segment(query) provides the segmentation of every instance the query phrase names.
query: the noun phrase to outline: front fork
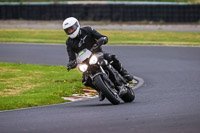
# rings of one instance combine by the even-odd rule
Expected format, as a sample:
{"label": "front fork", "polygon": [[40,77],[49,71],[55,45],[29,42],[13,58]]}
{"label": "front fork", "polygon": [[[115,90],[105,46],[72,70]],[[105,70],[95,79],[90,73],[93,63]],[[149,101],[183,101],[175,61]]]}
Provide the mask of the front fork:
{"label": "front fork", "polygon": [[[99,60],[98,65],[100,69],[100,71],[94,74],[90,74],[92,73],[88,74],[88,75],[92,81],[92,84],[95,85],[94,80],[93,80],[96,76],[101,75],[104,80],[106,80],[107,83],[109,83],[110,87],[114,89],[115,87],[125,85],[123,84],[127,84],[127,83],[123,78],[118,72],[118,71],[114,69],[112,65],[109,64],[107,60],[104,59],[100,61]],[[108,71],[110,73],[105,73]],[[112,77],[112,80],[109,78]],[[105,70],[106,68],[106,72]],[[113,76],[110,76],[111,75]]]}

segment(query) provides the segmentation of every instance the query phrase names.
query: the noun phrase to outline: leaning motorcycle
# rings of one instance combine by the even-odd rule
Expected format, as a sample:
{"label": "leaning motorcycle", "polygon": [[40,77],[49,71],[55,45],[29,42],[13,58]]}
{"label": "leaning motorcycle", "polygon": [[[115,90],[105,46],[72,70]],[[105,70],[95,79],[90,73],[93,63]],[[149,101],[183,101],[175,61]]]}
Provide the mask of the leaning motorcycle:
{"label": "leaning motorcycle", "polygon": [[[132,88],[132,87],[123,77],[112,65],[112,62],[108,62],[104,57],[102,52],[93,52],[95,51],[93,47],[92,49],[88,50],[89,49],[84,49],[78,53],[76,60],[78,69],[86,75],[91,80],[93,85],[99,90],[103,93],[103,94],[112,104],[116,105],[120,103],[120,99],[127,103],[128,102],[132,102],[135,98],[135,94]],[[126,93],[121,96],[119,96],[119,86],[122,87],[124,87]]]}

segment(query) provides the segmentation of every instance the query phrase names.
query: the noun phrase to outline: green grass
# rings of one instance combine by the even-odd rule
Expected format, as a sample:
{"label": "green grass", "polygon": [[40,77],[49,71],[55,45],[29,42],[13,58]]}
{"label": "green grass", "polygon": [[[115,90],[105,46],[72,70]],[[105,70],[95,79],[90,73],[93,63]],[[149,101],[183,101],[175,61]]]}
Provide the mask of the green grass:
{"label": "green grass", "polygon": [[[99,30],[99,32],[107,36],[108,36],[110,45],[120,44],[121,45],[125,44],[134,45],[142,44],[149,45],[147,44],[164,45],[183,45],[196,46],[200,46],[200,32],[173,32],[155,31],[157,32],[149,31],[117,31],[103,30]],[[67,37],[64,32],[63,30],[59,30],[33,29],[0,29],[0,42],[13,42],[34,43],[50,43],[65,44]]]}
{"label": "green grass", "polygon": [[82,93],[82,90],[84,87],[81,82],[81,73],[76,70],[72,70],[69,72],[67,72],[66,67],[60,66],[56,66],[34,65],[28,65],[17,63],[0,63],[0,110],[5,110],[22,108],[29,107],[44,105],[54,104],[66,102],[60,97],[66,96],[70,96],[75,93]]}

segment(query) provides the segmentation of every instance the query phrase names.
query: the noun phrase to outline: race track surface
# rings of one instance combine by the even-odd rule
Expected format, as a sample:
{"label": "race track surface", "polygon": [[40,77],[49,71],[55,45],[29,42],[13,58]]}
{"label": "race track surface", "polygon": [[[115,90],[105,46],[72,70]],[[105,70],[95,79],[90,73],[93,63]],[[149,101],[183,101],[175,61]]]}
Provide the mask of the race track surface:
{"label": "race track surface", "polygon": [[[69,103],[18,110],[0,112],[0,133],[21,133],[25,132],[32,133],[113,133],[199,133],[200,129],[200,47],[187,47],[135,46],[103,46],[104,50],[117,55],[125,67],[133,74],[144,79],[144,85],[135,91],[136,95],[136,98],[134,102],[128,104],[122,103],[119,105],[111,105],[107,100],[100,102],[96,99]],[[61,45],[37,45],[15,44],[0,44],[0,62],[18,62],[30,64],[66,65],[68,58],[65,50],[65,46]]]}

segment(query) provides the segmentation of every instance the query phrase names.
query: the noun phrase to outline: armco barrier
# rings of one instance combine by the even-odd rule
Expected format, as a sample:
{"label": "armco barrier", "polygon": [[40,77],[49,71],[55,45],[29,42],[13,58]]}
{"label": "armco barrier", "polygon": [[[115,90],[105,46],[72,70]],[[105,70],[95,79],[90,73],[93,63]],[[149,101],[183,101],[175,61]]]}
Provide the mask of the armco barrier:
{"label": "armco barrier", "polygon": [[11,19],[37,20],[63,20],[68,17],[72,16],[76,17],[80,20],[89,20],[98,21],[102,20],[111,21],[155,21],[174,22],[200,22],[200,5],[198,4],[159,4],[77,4],[55,3],[35,4],[31,3],[27,4],[21,4],[17,3],[11,4],[8,3],[4,4],[0,3],[0,20]]}

